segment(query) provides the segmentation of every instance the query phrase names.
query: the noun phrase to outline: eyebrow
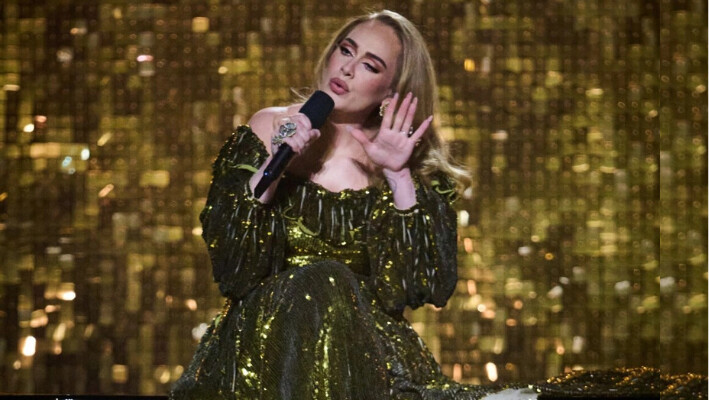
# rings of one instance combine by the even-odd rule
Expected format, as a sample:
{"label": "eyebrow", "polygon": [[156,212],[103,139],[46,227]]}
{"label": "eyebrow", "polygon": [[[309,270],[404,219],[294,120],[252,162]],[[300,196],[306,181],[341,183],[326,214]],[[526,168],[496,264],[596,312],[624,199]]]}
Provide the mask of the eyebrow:
{"label": "eyebrow", "polygon": [[[387,65],[382,58],[370,52],[369,52],[364,53],[369,57],[374,59],[383,65],[386,70],[387,66]],[[346,41],[356,49],[358,49],[358,44],[352,39],[350,38],[346,38],[342,41]]]}

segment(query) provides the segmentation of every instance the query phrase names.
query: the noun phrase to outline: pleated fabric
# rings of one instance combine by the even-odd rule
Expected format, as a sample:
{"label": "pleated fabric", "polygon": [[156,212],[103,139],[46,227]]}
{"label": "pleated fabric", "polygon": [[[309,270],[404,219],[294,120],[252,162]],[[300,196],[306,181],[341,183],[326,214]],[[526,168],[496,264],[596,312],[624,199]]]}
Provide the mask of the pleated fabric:
{"label": "pleated fabric", "polygon": [[200,216],[216,282],[226,299],[224,310],[215,318],[201,340],[193,360],[171,392],[172,399],[478,399],[491,389],[459,385],[444,376],[429,350],[402,315],[405,306],[415,308],[427,303],[444,306],[456,284],[456,215],[450,205],[454,195],[453,184],[442,175],[426,183],[416,176],[417,204],[407,210],[397,210],[386,187],[331,192],[310,181],[285,176],[271,205],[264,205],[252,198],[247,180],[268,155],[264,146],[247,125],[241,127],[227,141],[213,165],[213,179],[205,208]]}
{"label": "pleated fabric", "polygon": [[453,184],[443,175],[435,175],[425,180],[416,175],[416,204],[408,210],[395,209],[389,189],[373,187],[332,193],[312,182],[287,176],[282,179],[272,204],[264,205],[252,198],[247,181],[268,156],[265,147],[248,126],[239,127],[227,141],[213,165],[213,178],[205,208],[200,215],[215,282],[226,299],[223,311],[213,319],[193,358],[169,396],[173,399],[334,399],[463,400],[480,399],[493,392],[497,398],[534,399],[539,391],[547,398],[576,398],[582,391],[599,397],[628,396],[635,398],[706,398],[706,376],[688,374],[669,376],[649,367],[573,373],[546,381],[529,390],[502,390],[506,387],[461,385],[444,376],[427,347],[403,317],[404,307],[415,308],[427,303],[444,306],[456,286],[456,215],[451,206],[455,193]]}

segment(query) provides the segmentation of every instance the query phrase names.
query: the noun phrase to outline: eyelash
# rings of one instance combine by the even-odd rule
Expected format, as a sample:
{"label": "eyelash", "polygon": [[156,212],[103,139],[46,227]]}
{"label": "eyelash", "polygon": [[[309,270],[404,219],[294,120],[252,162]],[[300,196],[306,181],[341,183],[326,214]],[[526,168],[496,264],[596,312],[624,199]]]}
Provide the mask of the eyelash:
{"label": "eyelash", "polygon": [[[339,45],[340,53],[347,56],[352,55],[351,51],[346,47],[343,45]],[[379,70],[370,64],[368,63],[364,63],[366,69],[374,73],[379,73]]]}

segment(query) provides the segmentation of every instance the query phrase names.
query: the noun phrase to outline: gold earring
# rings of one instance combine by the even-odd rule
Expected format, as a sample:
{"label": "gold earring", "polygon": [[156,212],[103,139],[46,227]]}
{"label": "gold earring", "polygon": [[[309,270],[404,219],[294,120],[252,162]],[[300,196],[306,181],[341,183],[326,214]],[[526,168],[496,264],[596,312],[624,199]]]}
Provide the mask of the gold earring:
{"label": "gold earring", "polygon": [[388,106],[389,106],[390,100],[386,99],[381,104],[379,109],[379,113],[380,117],[383,117],[385,113]]}

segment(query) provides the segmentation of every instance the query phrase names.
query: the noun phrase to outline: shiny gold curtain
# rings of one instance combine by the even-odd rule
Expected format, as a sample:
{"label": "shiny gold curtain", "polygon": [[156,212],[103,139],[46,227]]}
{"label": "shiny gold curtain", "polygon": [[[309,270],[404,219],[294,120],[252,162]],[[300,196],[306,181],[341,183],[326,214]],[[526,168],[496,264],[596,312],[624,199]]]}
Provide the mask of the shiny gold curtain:
{"label": "shiny gold curtain", "polygon": [[450,376],[469,383],[534,381],[572,369],[647,365],[669,372],[707,372],[707,3],[699,0],[548,0],[272,1],[250,0],[3,0],[0,4],[0,386],[1,392],[166,393],[194,352],[196,341],[221,304],[211,273],[197,217],[208,191],[210,163],[233,128],[263,106],[285,104],[294,99],[290,89],[310,86],[313,65],[331,33],[347,19],[369,9],[391,8],[414,20],[426,38],[437,66],[442,111],[435,118],[457,157],[470,167],[475,181],[459,202],[459,285],[445,310],[427,308],[407,314]]}

